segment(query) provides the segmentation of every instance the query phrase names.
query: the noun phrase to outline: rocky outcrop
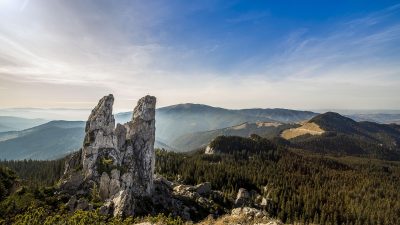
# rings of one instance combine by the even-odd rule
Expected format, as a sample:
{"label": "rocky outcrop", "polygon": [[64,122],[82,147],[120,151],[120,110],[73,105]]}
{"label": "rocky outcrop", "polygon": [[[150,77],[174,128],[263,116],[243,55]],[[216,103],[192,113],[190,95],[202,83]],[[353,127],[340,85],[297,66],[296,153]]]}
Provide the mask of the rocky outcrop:
{"label": "rocky outcrop", "polygon": [[[155,160],[154,146],[155,136],[155,110],[156,98],[152,96],[146,96],[140,99],[133,112],[133,116],[131,121],[123,125],[119,124],[115,125],[115,121],[112,110],[114,100],[113,95],[109,95],[102,98],[97,105],[92,111],[86,123],[84,143],[82,149],[77,153],[73,154],[67,162],[64,177],[61,182],[61,189],[73,195],[73,205],[71,201],[69,206],[74,205],[77,198],[74,196],[80,193],[83,195],[97,195],[105,203],[101,211],[111,213],[115,215],[133,215],[135,211],[136,200],[151,195],[153,188],[153,180]],[[89,208],[81,198],[77,202],[77,208]]]}
{"label": "rocky outcrop", "polygon": [[213,148],[208,145],[205,150],[205,154],[209,154],[210,155],[215,154],[216,151],[213,149],[215,148]]}
{"label": "rocky outcrop", "polygon": [[269,215],[266,212],[261,210],[249,207],[244,207],[240,208],[236,208],[232,209],[231,214],[233,216],[243,216],[257,218],[265,218]]}
{"label": "rocky outcrop", "polygon": [[240,188],[237,195],[235,202],[235,206],[238,207],[248,206],[252,204],[252,201],[250,193],[245,189],[244,188]]}
{"label": "rocky outcrop", "polygon": [[156,99],[150,95],[139,100],[137,105],[134,109],[132,120],[128,123],[115,125],[115,121],[112,111],[114,99],[111,94],[102,98],[92,111],[86,124],[84,141],[81,150],[71,155],[66,162],[65,172],[60,185],[61,192],[67,195],[69,200],[65,202],[65,207],[72,211],[79,209],[84,210],[90,210],[98,207],[101,214],[111,214],[115,216],[136,215],[146,215],[156,213],[165,213],[180,217],[186,220],[198,220],[211,214],[220,215],[227,212],[225,208],[221,206],[224,200],[223,194],[217,191],[213,191],[209,182],[202,183],[194,186],[171,182],[160,176],[154,176],[155,158],[154,146],[155,136],[155,109]]}
{"label": "rocky outcrop", "polygon": [[[124,124],[116,124],[112,111],[114,99],[111,94],[102,98],[92,111],[86,124],[85,135],[82,148],[77,152],[70,155],[66,162],[64,175],[60,183],[60,191],[64,196],[66,208],[71,211],[78,210],[87,210],[98,209],[100,213],[117,216],[136,215],[145,215],[163,213],[178,216],[187,221],[198,221],[209,216],[214,218],[230,212],[226,206],[235,204],[237,207],[248,206],[253,194],[248,192],[244,189],[240,189],[236,201],[226,198],[222,192],[212,190],[212,185],[208,182],[195,185],[186,185],[179,182],[179,175],[176,182],[169,181],[163,177],[154,175],[155,161],[154,143],[155,139],[155,110],[156,98],[151,96],[146,96],[139,100],[137,105],[134,109],[132,120]],[[249,210],[250,214],[255,210]]]}
{"label": "rocky outcrop", "polygon": [[222,192],[211,190],[211,184],[208,182],[202,183],[194,186],[190,185],[186,185],[169,181],[160,176],[156,176],[154,185],[155,191],[152,195],[152,203],[154,208],[161,209],[161,212],[175,216],[178,216],[185,220],[194,221],[204,218],[209,215],[219,216],[228,212],[226,208],[222,207],[224,200],[224,196]]}

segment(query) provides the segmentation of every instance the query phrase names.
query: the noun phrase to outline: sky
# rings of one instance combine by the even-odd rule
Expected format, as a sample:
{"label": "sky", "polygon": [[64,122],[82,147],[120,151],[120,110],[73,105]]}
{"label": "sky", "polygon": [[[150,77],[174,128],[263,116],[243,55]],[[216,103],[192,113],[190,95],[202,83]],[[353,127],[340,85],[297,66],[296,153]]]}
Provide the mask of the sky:
{"label": "sky", "polygon": [[110,93],[114,94],[116,111],[131,110],[139,98],[148,94],[156,96],[158,100],[158,107],[189,102],[236,109],[241,108],[344,109],[400,109],[400,5],[399,1],[241,1],[221,1],[203,0],[199,1],[149,0],[144,1],[66,0],[0,0],[0,108],[24,107],[85,109],[94,107],[101,97]]}

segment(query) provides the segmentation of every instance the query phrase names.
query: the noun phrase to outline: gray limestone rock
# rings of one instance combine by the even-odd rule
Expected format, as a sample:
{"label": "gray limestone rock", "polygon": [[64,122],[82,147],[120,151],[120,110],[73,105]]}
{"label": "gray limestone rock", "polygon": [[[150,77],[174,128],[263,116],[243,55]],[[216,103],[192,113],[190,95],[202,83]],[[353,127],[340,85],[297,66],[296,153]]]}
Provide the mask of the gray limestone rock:
{"label": "gray limestone rock", "polygon": [[261,218],[265,216],[268,216],[268,214],[264,211],[257,209],[249,207],[244,207],[240,208],[236,208],[232,209],[231,215],[234,216],[241,216],[243,215],[247,217],[257,218]]}
{"label": "gray limestone rock", "polygon": [[210,155],[215,154],[216,150],[215,152],[215,149],[211,148],[213,147],[207,146],[205,150],[205,154],[209,154]]}
{"label": "gray limestone rock", "polygon": [[210,193],[211,191],[211,183],[209,182],[204,182],[206,183],[202,183],[195,186],[196,192],[201,195],[206,195]]}
{"label": "gray limestone rock", "polygon": [[[140,198],[146,196],[150,196],[153,189],[153,180],[155,161],[154,145],[155,137],[155,110],[156,98],[152,96],[146,96],[140,99],[137,105],[134,109],[132,121],[123,125],[119,124],[115,127],[115,121],[112,111],[114,99],[113,95],[109,95],[102,98],[97,105],[92,111],[87,121],[85,131],[86,133],[82,149],[79,153],[73,154],[66,164],[66,170],[62,180],[60,188],[64,190],[74,191],[84,193],[88,193],[96,187],[98,188],[100,198],[105,202],[105,207],[102,208],[102,212],[107,212],[116,215],[134,215],[136,198]],[[81,201],[80,208],[88,208],[88,206]]]}
{"label": "gray limestone rock", "polygon": [[235,206],[237,207],[241,207],[250,205],[251,203],[251,198],[250,194],[246,189],[242,188],[240,188],[237,195],[235,202]]}
{"label": "gray limestone rock", "polygon": [[110,179],[107,173],[105,172],[104,171],[100,179],[99,192],[100,197],[102,200],[106,200],[109,196],[109,189]]}

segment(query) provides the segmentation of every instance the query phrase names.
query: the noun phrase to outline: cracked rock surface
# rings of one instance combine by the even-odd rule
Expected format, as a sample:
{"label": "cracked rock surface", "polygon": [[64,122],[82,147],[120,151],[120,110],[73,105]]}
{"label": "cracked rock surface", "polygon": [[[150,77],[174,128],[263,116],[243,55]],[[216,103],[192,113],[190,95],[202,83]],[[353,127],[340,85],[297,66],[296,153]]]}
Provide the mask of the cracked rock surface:
{"label": "cracked rock surface", "polygon": [[155,138],[155,112],[156,98],[148,95],[140,99],[134,109],[132,120],[124,124],[118,124],[115,127],[115,120],[112,113],[114,100],[113,94],[103,97],[92,111],[86,123],[84,143],[80,151],[72,155],[67,162],[64,177],[61,181],[60,188],[72,194],[79,192],[88,194],[91,191],[98,190],[98,194],[101,200],[105,202],[102,210],[115,215],[133,215],[135,210],[135,199],[150,196],[153,190],[153,178],[155,162],[154,144]]}

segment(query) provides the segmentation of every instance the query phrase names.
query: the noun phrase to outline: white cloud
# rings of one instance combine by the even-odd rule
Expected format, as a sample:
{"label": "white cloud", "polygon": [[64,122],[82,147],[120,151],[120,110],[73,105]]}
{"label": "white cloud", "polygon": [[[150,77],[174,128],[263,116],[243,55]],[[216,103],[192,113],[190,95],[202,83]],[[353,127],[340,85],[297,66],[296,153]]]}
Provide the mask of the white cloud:
{"label": "white cloud", "polygon": [[[117,107],[126,108],[142,95],[150,93],[159,97],[159,106],[185,102],[195,102],[234,108],[251,107],[328,108],[339,107],[370,108],[399,108],[400,83],[398,57],[386,57],[386,53],[394,42],[399,43],[400,35],[400,25],[396,23],[385,24],[377,29],[372,27],[384,22],[388,15],[398,11],[400,7],[394,7],[364,17],[341,23],[327,30],[325,35],[316,35],[312,28],[301,28],[288,35],[280,47],[282,51],[271,60],[257,55],[253,56],[236,67],[237,71],[227,74],[216,69],[208,69],[196,55],[199,46],[172,46],[163,42],[163,32],[153,32],[164,25],[165,19],[173,13],[165,3],[155,1],[149,4],[133,3],[135,7],[105,7],[89,1],[15,1],[14,5],[0,10],[0,44],[0,101],[3,106],[70,107],[91,107],[103,93],[112,92],[117,96]],[[178,70],[177,64],[194,66],[191,70]],[[264,17],[264,14],[245,15],[244,19]],[[219,45],[214,44],[204,52],[220,50]]]}

